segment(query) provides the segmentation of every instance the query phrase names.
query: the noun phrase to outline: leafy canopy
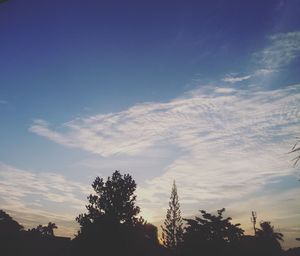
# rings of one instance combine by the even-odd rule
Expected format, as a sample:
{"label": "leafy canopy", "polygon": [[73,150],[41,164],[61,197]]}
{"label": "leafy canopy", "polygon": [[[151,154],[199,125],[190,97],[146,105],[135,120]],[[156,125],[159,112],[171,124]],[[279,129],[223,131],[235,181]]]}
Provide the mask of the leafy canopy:
{"label": "leafy canopy", "polygon": [[225,218],[222,216],[225,211],[225,207],[217,211],[217,215],[210,214],[203,210],[200,210],[202,217],[195,217],[195,219],[185,219],[187,222],[186,230],[185,234],[187,239],[196,238],[197,240],[208,241],[220,241],[228,243],[235,241],[239,239],[243,236],[244,230],[240,228],[240,224],[231,224],[231,217]]}
{"label": "leafy canopy", "polygon": [[263,238],[272,239],[280,241],[283,241],[283,234],[278,232],[275,232],[274,230],[274,226],[271,225],[271,222],[267,221],[264,221],[260,223],[260,229],[257,229],[256,234],[259,237]]}
{"label": "leafy canopy", "polygon": [[28,232],[45,237],[53,237],[54,235],[54,229],[57,229],[57,225],[55,223],[49,222],[47,226],[38,225],[36,228],[29,229]]}
{"label": "leafy canopy", "polygon": [[140,208],[135,205],[136,200],[136,196],[134,193],[136,189],[136,183],[129,174],[121,175],[119,171],[115,171],[112,175],[112,177],[108,177],[106,181],[103,180],[103,178],[97,177],[92,184],[95,194],[90,194],[88,197],[89,203],[86,207],[89,213],[80,214],[76,219],[82,227],[83,227],[94,222],[101,217],[108,218],[112,221],[117,223],[132,224],[137,220],[136,215],[140,212]]}

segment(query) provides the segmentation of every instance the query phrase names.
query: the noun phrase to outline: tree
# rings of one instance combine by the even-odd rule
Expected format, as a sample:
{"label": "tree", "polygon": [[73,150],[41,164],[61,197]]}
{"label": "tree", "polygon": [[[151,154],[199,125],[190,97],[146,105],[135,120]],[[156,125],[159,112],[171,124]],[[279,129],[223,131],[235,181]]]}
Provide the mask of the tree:
{"label": "tree", "polygon": [[264,221],[260,223],[260,229],[257,229],[256,236],[260,244],[261,251],[261,255],[266,256],[264,255],[268,255],[277,256],[282,255],[282,250],[279,241],[283,241],[283,234],[274,231],[274,227],[270,225],[272,224],[268,221]]}
{"label": "tree", "polygon": [[274,228],[269,221],[264,221],[260,223],[260,225],[261,229],[257,229],[257,231],[256,233],[258,237],[271,239],[279,241],[283,241],[283,234],[278,232],[276,232],[275,233]]}
{"label": "tree", "polygon": [[22,240],[23,226],[21,225],[16,221],[8,214],[4,211],[0,209],[0,255],[22,255],[21,250],[22,252]]}
{"label": "tree", "polygon": [[55,223],[49,222],[47,226],[38,225],[36,228],[29,229],[28,232],[44,237],[53,237],[54,235],[54,229],[57,229],[57,227]]}
{"label": "tree", "polygon": [[244,230],[240,228],[240,224],[232,224],[230,221],[233,219],[231,217],[223,218],[223,214],[225,211],[225,207],[217,211],[217,215],[210,214],[203,210],[201,210],[202,217],[195,217],[195,219],[184,219],[187,221],[186,234],[187,235],[191,234],[196,233],[199,238],[206,241],[219,240],[228,243],[238,240],[243,236]]}
{"label": "tree", "polygon": [[73,255],[90,255],[97,254],[114,256],[115,255],[148,255],[149,252],[141,251],[137,244],[136,240],[149,240],[139,232],[144,230],[144,221],[137,218],[140,208],[135,205],[136,201],[136,195],[134,194],[136,189],[136,183],[129,174],[121,175],[117,170],[105,181],[101,178],[97,177],[92,184],[95,193],[88,196],[89,203],[86,207],[88,212],[84,214],[80,214],[76,219],[80,225],[80,230],[73,242]]}
{"label": "tree", "polygon": [[183,249],[184,255],[198,255],[200,250],[205,255],[230,255],[232,254],[231,250],[236,243],[243,237],[244,230],[240,228],[240,224],[232,224],[230,217],[224,219],[223,214],[226,208],[224,208],[217,211],[217,215],[210,214],[203,210],[200,211],[202,216],[200,217],[196,217],[193,219],[184,219],[187,223],[185,228]]}
{"label": "tree", "polygon": [[58,228],[55,223],[49,222],[46,228],[45,232],[47,236],[54,236],[54,229],[57,229]]}
{"label": "tree", "polygon": [[19,232],[19,231],[23,230],[23,226],[18,223],[17,221],[13,220],[13,218],[8,214],[5,211],[1,210],[0,211],[0,234],[4,234],[5,235]]}
{"label": "tree", "polygon": [[88,197],[89,203],[86,207],[89,213],[81,214],[76,218],[81,227],[83,227],[94,222],[98,219],[102,217],[107,218],[118,223],[133,224],[136,220],[136,215],[140,212],[140,208],[135,205],[136,200],[136,196],[134,193],[136,189],[136,183],[129,174],[121,175],[119,171],[115,171],[112,175],[112,178],[108,177],[106,182],[104,182],[103,178],[96,177],[95,181],[91,184],[96,194],[90,194]]}
{"label": "tree", "polygon": [[169,203],[169,207],[167,211],[166,218],[164,222],[164,226],[162,226],[162,236],[164,245],[168,248],[175,252],[177,251],[178,247],[182,241],[183,237],[183,221],[181,217],[180,205],[179,202],[176,185],[174,180],[172,189]]}

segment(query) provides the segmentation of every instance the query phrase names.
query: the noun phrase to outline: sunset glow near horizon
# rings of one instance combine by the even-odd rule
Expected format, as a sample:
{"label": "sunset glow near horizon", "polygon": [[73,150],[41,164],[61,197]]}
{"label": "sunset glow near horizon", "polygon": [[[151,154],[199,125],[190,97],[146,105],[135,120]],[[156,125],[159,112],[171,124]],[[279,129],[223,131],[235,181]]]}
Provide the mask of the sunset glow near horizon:
{"label": "sunset glow near horizon", "polygon": [[57,223],[56,235],[73,236],[78,229],[75,217],[84,212],[88,194],[92,193],[91,184],[96,176],[107,178],[115,170],[131,174],[137,183],[137,202],[145,219],[159,227],[165,217],[173,181],[176,181],[183,217],[194,217],[202,209],[213,212],[224,207],[235,223],[240,223],[247,234],[252,234],[251,211],[257,211],[258,221],[270,221],[284,236],[283,247],[300,246],[295,238],[300,236],[300,173],[299,166],[294,168],[291,159],[296,155],[288,154],[300,133],[300,38],[299,1],[162,1],[108,1],[39,1],[35,0],[10,1],[0,4],[0,71],[0,142],[0,207],[28,228],[51,221]]}

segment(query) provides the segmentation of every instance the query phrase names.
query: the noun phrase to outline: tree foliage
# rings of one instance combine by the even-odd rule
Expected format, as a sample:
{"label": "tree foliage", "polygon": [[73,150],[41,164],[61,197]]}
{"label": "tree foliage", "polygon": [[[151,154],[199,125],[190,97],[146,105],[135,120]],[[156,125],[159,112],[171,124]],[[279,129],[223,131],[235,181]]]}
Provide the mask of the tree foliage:
{"label": "tree foliage", "polygon": [[183,237],[183,221],[181,217],[180,205],[179,202],[176,185],[174,180],[169,203],[169,207],[167,211],[166,217],[164,222],[164,226],[162,226],[162,236],[164,245],[168,248],[173,249],[171,250],[176,250],[182,241]]}
{"label": "tree foliage", "polygon": [[57,229],[57,227],[55,223],[49,222],[47,226],[45,226],[39,225],[35,228],[30,229],[27,231],[33,234],[39,235],[43,237],[53,237],[54,235],[54,229]]}
{"label": "tree foliage", "polygon": [[9,234],[18,232],[22,230],[23,230],[23,226],[18,223],[17,221],[13,220],[13,218],[8,214],[5,211],[1,210],[0,211],[0,234]]}
{"label": "tree foliage", "polygon": [[231,224],[231,217],[224,218],[223,215],[225,211],[225,207],[217,211],[217,215],[214,215],[203,210],[200,210],[202,217],[195,217],[195,219],[184,219],[187,221],[186,232],[186,236],[197,236],[201,240],[210,241],[214,240],[223,241],[227,243],[235,241],[241,238],[244,232],[244,230],[240,228],[240,224]]}
{"label": "tree foliage", "polygon": [[92,185],[95,193],[88,196],[89,203],[86,207],[88,212],[80,215],[76,218],[80,225],[80,230],[77,236],[73,241],[73,255],[92,255],[97,254],[114,256],[125,255],[137,256],[144,255],[144,256],[159,255],[160,248],[157,237],[157,231],[156,227],[146,222],[142,217],[138,218],[137,216],[141,209],[136,204],[136,197],[135,193],[136,187],[136,183],[129,174],[121,175],[117,170],[105,181],[101,178],[97,177]]}
{"label": "tree foliage", "polygon": [[112,178],[108,177],[106,183],[103,178],[97,177],[92,184],[95,194],[90,194],[88,197],[89,203],[86,207],[89,213],[80,214],[76,219],[82,228],[94,222],[98,219],[102,217],[118,223],[122,223],[131,224],[136,221],[136,215],[140,212],[140,208],[135,205],[136,201],[136,196],[134,193],[136,189],[136,183],[129,174],[121,175],[119,171],[115,171],[112,175]]}
{"label": "tree foliage", "polygon": [[273,227],[269,221],[264,221],[260,223],[260,229],[257,229],[256,234],[259,237],[264,238],[271,239],[279,241],[283,241],[283,234],[278,232],[275,232],[274,229],[274,225]]}
{"label": "tree foliage", "polygon": [[184,239],[184,248],[183,246],[184,255],[189,255],[191,256],[199,254],[199,251],[201,251],[206,255],[229,255],[233,252],[227,251],[233,249],[234,245],[240,240],[243,235],[244,231],[240,228],[240,224],[232,224],[230,217],[224,219],[223,215],[225,208],[217,211],[217,215],[214,215],[203,210],[200,211],[202,216],[191,219],[184,219],[187,223],[185,228]]}

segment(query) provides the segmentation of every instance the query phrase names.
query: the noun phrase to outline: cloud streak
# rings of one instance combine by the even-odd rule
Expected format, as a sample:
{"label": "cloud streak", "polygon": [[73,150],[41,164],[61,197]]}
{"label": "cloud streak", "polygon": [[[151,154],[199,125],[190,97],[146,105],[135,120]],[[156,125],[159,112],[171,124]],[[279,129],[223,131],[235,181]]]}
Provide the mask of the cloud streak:
{"label": "cloud streak", "polygon": [[223,77],[222,81],[227,82],[233,84],[239,82],[241,82],[254,79],[257,78],[261,79],[262,78],[275,73],[279,71],[278,70],[269,68],[260,68],[262,69],[258,69],[252,73],[248,75],[244,76],[239,76],[227,75],[224,79]]}
{"label": "cloud streak", "polygon": [[273,69],[280,68],[289,64],[294,60],[300,55],[300,34],[299,30],[294,32],[282,33],[269,36],[270,45],[257,54],[256,55],[260,60],[261,64],[263,64],[267,68]]}
{"label": "cloud streak", "polygon": [[175,178],[182,189],[181,194],[183,202],[188,208],[189,202],[207,203],[211,201],[230,199],[237,199],[257,191],[274,179],[293,174],[293,169],[289,168],[288,157],[284,154],[289,151],[290,144],[286,141],[293,141],[293,137],[299,132],[299,103],[300,97],[298,84],[282,89],[266,91],[255,89],[220,88],[206,87],[188,93],[167,103],[151,103],[139,104],[121,112],[91,116],[87,118],[75,119],[63,125],[64,133],[51,130],[46,122],[36,121],[29,130],[68,147],[76,147],[104,157],[109,157],[121,154],[131,156],[143,154],[147,148],[160,148],[166,145],[171,145],[173,150],[182,152],[171,164],[165,167],[162,175],[146,181],[139,187],[139,198],[142,203],[151,210],[151,204],[162,207],[162,196],[167,199],[171,182]]}
{"label": "cloud streak", "polygon": [[252,75],[248,75],[246,76],[228,76],[222,79],[225,82],[234,83],[244,81],[249,79],[253,76]]}
{"label": "cloud streak", "polygon": [[75,230],[74,219],[78,214],[84,210],[85,200],[84,200],[90,191],[89,186],[76,182],[65,179],[65,177],[59,174],[53,173],[38,173],[13,167],[0,162],[0,196],[1,208],[8,211],[13,212],[17,219],[21,219],[23,224],[28,227],[38,224],[39,220],[44,223],[48,221],[54,221],[58,224],[63,223],[72,223],[69,228],[66,235],[73,235]]}
{"label": "cloud streak", "polygon": [[[162,142],[171,144],[188,151],[192,151],[197,145],[215,144],[220,143],[224,146],[233,147],[239,140],[239,145],[243,145],[248,148],[256,144],[258,136],[263,141],[270,142],[275,138],[293,135],[296,131],[295,121],[299,119],[299,110],[297,102],[299,98],[299,85],[271,91],[239,90],[235,88],[215,88],[207,87],[187,93],[184,97],[178,98],[166,103],[150,103],[140,104],[121,112],[91,116],[87,118],[79,118],[63,124],[63,132],[51,130],[47,122],[37,119],[29,130],[67,147],[76,147],[106,157],[118,154],[133,155],[149,147]],[[274,129],[273,133],[268,133],[269,129]]]}
{"label": "cloud streak", "polygon": [[300,31],[293,31],[295,32],[281,33],[272,35],[268,37],[269,41],[268,45],[260,51],[254,53],[256,66],[260,64],[261,68],[254,71],[247,75],[242,76],[230,74],[223,78],[222,81],[233,84],[257,78],[261,78],[277,72],[281,69],[289,65],[289,64],[300,56]]}

